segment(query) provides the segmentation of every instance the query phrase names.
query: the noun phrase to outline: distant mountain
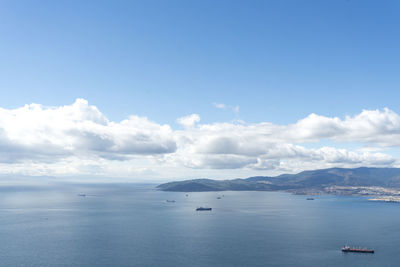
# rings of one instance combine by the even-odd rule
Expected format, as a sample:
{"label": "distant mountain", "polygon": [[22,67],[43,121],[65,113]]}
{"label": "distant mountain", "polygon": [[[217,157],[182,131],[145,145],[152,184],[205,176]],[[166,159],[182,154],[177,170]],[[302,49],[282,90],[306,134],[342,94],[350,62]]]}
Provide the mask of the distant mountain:
{"label": "distant mountain", "polygon": [[222,180],[200,179],[172,182],[159,185],[158,189],[165,191],[190,192],[217,191],[224,191],[228,190],[237,191],[264,191],[287,190],[297,190],[301,191],[310,190],[314,190],[318,191],[331,186],[344,186],[367,187],[376,186],[388,188],[395,188],[400,189],[400,168],[374,168],[362,167],[353,169],[341,168],[334,168],[308,171],[304,171],[297,174],[285,174],[274,177],[258,176],[245,179]]}

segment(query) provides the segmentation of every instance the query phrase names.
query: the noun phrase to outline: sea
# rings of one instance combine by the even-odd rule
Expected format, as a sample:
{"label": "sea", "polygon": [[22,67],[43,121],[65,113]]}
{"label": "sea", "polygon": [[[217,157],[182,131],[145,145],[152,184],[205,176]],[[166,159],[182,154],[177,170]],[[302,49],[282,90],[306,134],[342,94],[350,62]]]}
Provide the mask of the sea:
{"label": "sea", "polygon": [[[400,203],[371,202],[365,197],[333,196],[314,196],[314,200],[307,200],[307,196],[278,192],[261,192],[239,191],[186,193],[182,192],[163,192],[156,189],[156,184],[84,184],[59,183],[39,186],[5,185],[0,186],[0,266],[400,266]],[[367,247],[375,250],[374,254],[343,253],[340,248],[346,244],[352,246]],[[196,211],[196,207],[211,207],[213,211]]]}

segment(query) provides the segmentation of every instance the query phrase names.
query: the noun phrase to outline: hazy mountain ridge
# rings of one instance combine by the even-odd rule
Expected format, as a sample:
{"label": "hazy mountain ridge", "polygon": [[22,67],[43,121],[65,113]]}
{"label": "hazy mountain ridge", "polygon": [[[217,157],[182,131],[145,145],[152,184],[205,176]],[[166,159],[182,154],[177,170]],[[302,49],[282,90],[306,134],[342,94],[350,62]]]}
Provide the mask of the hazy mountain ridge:
{"label": "hazy mountain ridge", "polygon": [[284,174],[274,177],[262,176],[250,177],[246,179],[219,180],[205,179],[198,179],[172,182],[159,185],[157,188],[164,191],[190,192],[213,191],[224,191],[228,190],[237,191],[264,191],[287,190],[303,192],[310,191],[323,191],[328,187],[336,186],[353,187],[374,187],[396,188],[400,189],[400,168],[377,168],[362,167],[353,169],[341,168],[335,168],[306,171],[301,172],[297,174]]}

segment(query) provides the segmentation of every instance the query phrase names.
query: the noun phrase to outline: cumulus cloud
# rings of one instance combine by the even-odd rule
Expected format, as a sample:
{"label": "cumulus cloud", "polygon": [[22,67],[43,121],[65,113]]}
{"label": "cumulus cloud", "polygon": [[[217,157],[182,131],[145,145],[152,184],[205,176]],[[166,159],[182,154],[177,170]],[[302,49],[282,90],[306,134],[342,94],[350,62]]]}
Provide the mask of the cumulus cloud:
{"label": "cumulus cloud", "polygon": [[200,121],[200,116],[197,114],[190,114],[192,115],[185,116],[177,119],[177,122],[183,126],[186,127],[191,127],[196,126],[194,125]]}
{"label": "cumulus cloud", "polygon": [[312,114],[305,118],[299,121],[295,124],[284,127],[285,133],[285,137],[290,140],[301,141],[307,141],[318,140],[324,138],[329,138],[336,141],[343,142],[354,142],[373,143],[382,146],[396,147],[400,145],[400,115],[386,108],[382,110],[364,110],[359,114],[352,117],[347,115],[343,121],[337,117],[333,118]]}
{"label": "cumulus cloud", "polygon": [[67,157],[88,155],[109,158],[122,159],[127,156],[140,154],[145,155],[171,153],[176,150],[176,144],[173,138],[172,129],[167,125],[160,125],[150,121],[145,117],[132,116],[120,122],[111,122],[94,106],[89,105],[87,101],[82,99],[77,99],[72,105],[57,107],[46,107],[35,104],[27,105],[21,108],[9,110],[0,108],[0,162],[18,162],[26,160],[51,162]]}
{"label": "cumulus cloud", "polygon": [[[336,117],[332,118],[313,114],[293,124],[285,125],[278,125],[266,122],[251,124],[218,123],[199,125],[194,129],[189,129],[183,132],[177,132],[179,149],[176,154],[191,159],[184,162],[186,166],[210,168],[209,160],[219,163],[231,159],[232,165],[224,164],[230,168],[269,169],[287,169],[291,166],[298,168],[298,163],[308,163],[303,166],[313,164],[313,168],[337,166],[392,166],[396,165],[397,160],[391,156],[380,152],[384,147],[398,147],[400,143],[400,115],[388,109],[369,111],[365,110],[353,117],[348,116],[342,119]],[[359,149],[355,151],[325,146],[315,149],[307,149],[307,143],[319,143],[322,140],[331,140],[340,148],[340,144],[356,142],[366,145],[369,149]],[[194,155],[189,158],[185,155]]]}
{"label": "cumulus cloud", "polygon": [[[294,169],[299,169],[297,165],[302,162],[313,163],[311,168],[316,168],[338,166],[346,167],[357,166],[390,166],[396,162],[395,158],[383,153],[377,153],[353,151],[331,147],[323,147],[316,149],[309,149],[301,145],[288,143],[286,140],[271,142],[267,136],[258,136],[250,133],[236,132],[232,131],[229,137],[225,134],[219,137],[217,132],[212,136],[208,136],[211,134],[193,134],[191,139],[187,141],[187,137],[181,141],[186,143],[180,145],[176,155],[182,157],[185,166],[195,168],[214,168],[218,169],[225,168],[244,168],[259,170],[279,170],[290,171]],[[285,167],[280,163],[285,162]]]}
{"label": "cumulus cloud", "polygon": [[[172,176],[175,169],[243,170],[256,171],[294,172],[309,169],[333,167],[382,166],[399,166],[398,160],[384,152],[389,148],[396,148],[400,146],[400,115],[388,109],[378,110],[364,110],[359,114],[342,118],[321,116],[314,113],[292,124],[280,125],[267,122],[253,123],[222,123],[200,124],[200,115],[194,114],[176,119],[184,128],[180,130],[174,130],[168,125],[163,125],[145,118],[133,115],[119,122],[110,121],[98,109],[83,99],[77,99],[73,104],[56,107],[50,107],[34,104],[15,109],[0,108],[0,172],[10,172],[59,175],[68,174],[104,174],[115,175],[119,173],[145,175],[157,175],[156,168],[163,172],[168,169]],[[350,144],[358,143],[363,147],[352,150],[341,148],[342,144]],[[213,104],[219,108],[229,108],[223,104]],[[322,145],[324,140],[329,140],[331,146]]]}

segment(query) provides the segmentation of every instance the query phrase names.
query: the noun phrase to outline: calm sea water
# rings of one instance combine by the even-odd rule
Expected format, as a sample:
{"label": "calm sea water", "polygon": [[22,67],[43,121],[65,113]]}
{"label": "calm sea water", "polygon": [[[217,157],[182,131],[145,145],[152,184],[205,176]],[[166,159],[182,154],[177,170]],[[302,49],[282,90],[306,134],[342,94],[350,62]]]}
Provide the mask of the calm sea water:
{"label": "calm sea water", "polygon": [[[314,201],[306,201],[307,197],[275,192],[221,192],[191,193],[187,196],[183,193],[162,192],[155,190],[153,185],[110,184],[104,185],[64,185],[41,187],[0,187],[0,266],[7,266],[400,266],[400,204],[370,202],[360,197],[317,196]],[[344,254],[339,249],[345,244],[375,248],[375,254]],[[214,209],[210,212],[195,212],[197,206],[209,206]],[[87,197],[79,197],[79,193],[85,193]],[[177,201],[169,204],[167,199]]]}

